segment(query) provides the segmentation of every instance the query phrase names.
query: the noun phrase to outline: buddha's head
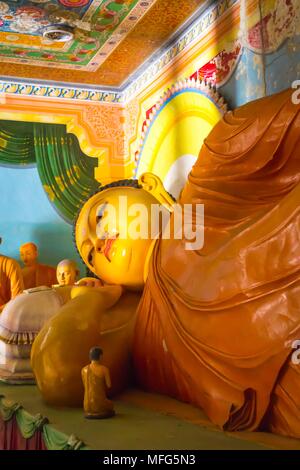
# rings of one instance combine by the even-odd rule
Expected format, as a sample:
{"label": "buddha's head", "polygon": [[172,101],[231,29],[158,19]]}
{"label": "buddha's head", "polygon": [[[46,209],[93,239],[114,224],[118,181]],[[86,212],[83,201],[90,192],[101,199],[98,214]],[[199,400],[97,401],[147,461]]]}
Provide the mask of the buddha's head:
{"label": "buddha's head", "polygon": [[79,274],[79,270],[78,270],[76,262],[72,260],[66,259],[60,262],[57,266],[56,277],[57,275],[57,280],[60,286],[70,286],[74,285]]}
{"label": "buddha's head", "polygon": [[85,203],[80,212],[75,227],[75,235],[77,247],[82,258],[89,269],[106,283],[122,285],[135,290],[141,289],[144,284],[144,269],[147,258],[155,241],[155,236],[151,224],[151,210],[154,205],[161,205],[163,211],[169,212],[173,204],[173,200],[165,190],[160,180],[154,175],[146,173],[138,180],[124,180],[112,183],[103,187]]}
{"label": "buddha's head", "polygon": [[37,262],[38,256],[38,249],[37,247],[34,243],[30,242],[23,244],[20,248],[20,257],[22,261],[26,267],[34,266]]}

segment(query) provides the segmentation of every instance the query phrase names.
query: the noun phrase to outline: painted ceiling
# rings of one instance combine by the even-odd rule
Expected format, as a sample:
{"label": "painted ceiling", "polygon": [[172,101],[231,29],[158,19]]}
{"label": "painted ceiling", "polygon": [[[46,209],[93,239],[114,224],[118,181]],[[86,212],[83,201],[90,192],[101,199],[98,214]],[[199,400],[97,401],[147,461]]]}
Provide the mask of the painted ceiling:
{"label": "painted ceiling", "polygon": [[[0,2],[0,56],[1,76],[10,76],[33,79],[117,87],[121,85],[135,70],[167,41],[170,37],[196,10],[205,0],[69,0],[9,0]],[[65,24],[73,33],[73,38],[68,41],[57,42],[46,39],[43,35],[45,30],[50,27],[58,27]]]}

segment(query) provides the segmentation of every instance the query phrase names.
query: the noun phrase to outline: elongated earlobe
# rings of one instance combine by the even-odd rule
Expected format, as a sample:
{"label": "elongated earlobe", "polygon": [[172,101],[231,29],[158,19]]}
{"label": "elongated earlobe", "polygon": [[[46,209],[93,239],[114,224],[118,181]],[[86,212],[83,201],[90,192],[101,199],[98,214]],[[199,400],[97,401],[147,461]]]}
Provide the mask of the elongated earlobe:
{"label": "elongated earlobe", "polygon": [[138,181],[139,185],[146,191],[153,195],[157,199],[159,203],[166,207],[170,212],[173,212],[173,207],[175,202],[170,194],[165,189],[162,182],[159,177],[154,174],[149,172],[150,173],[143,173],[140,177]]}

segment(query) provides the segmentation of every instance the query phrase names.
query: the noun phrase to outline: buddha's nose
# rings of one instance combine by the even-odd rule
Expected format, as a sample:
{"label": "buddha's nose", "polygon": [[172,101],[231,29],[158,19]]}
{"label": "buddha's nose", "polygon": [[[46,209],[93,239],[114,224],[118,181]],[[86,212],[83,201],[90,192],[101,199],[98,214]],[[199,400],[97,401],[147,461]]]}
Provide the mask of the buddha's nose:
{"label": "buddha's nose", "polygon": [[105,238],[104,240],[100,239],[97,239],[95,245],[95,249],[97,252],[101,252],[103,247],[105,243]]}

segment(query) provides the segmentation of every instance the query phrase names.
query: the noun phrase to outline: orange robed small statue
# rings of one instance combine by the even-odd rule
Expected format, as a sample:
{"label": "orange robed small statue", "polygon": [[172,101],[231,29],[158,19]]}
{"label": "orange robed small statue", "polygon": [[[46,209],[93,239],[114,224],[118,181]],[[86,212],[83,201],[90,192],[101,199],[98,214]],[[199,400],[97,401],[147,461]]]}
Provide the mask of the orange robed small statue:
{"label": "orange robed small statue", "polygon": [[104,366],[100,363],[100,359],[103,353],[99,347],[93,347],[90,351],[90,357],[91,363],[83,368],[81,372],[84,388],[84,407],[85,417],[89,419],[99,419],[108,418],[114,416],[115,412],[113,408],[113,402],[106,397],[107,389],[111,388],[111,383],[110,374],[108,368]]}
{"label": "orange robed small statue", "polygon": [[38,263],[38,248],[34,243],[30,242],[23,244],[20,248],[20,256],[25,266],[22,270],[25,290],[26,289],[42,286],[46,286],[50,287],[56,283],[56,268]]}

